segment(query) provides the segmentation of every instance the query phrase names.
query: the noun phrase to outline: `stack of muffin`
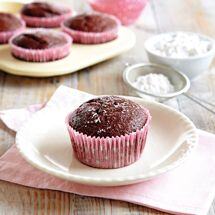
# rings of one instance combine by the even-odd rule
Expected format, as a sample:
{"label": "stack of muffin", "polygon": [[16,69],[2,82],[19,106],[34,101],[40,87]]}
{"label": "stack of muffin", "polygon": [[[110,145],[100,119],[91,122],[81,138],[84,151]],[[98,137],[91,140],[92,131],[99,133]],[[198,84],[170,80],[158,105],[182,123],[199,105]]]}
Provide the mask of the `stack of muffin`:
{"label": "stack of muffin", "polygon": [[[110,15],[97,13],[87,13],[74,16],[72,10],[68,7],[56,4],[44,2],[35,2],[24,5],[20,12],[20,18],[8,13],[0,13],[0,44],[10,43],[11,47],[11,52],[13,56],[21,60],[35,62],[45,62],[57,60],[65,57],[69,55],[72,43],[89,44],[95,44],[104,43],[116,39],[118,35],[118,31],[120,23],[116,17]],[[61,31],[52,29],[50,28],[60,28]],[[25,30],[26,26],[32,29]]]}

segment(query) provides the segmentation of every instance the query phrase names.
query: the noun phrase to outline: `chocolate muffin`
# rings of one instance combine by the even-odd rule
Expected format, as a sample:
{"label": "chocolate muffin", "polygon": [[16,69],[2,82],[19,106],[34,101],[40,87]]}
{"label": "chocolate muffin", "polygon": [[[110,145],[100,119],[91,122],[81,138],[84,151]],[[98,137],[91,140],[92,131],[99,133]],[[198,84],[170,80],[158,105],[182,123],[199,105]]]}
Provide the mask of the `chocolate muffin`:
{"label": "chocolate muffin", "polygon": [[72,17],[64,21],[62,25],[63,30],[67,33],[71,35],[74,40],[74,42],[86,44],[94,44],[107,42],[113,40],[117,37],[118,33],[119,21],[114,17],[109,15],[94,13],[83,14]]}
{"label": "chocolate muffin", "polygon": [[7,13],[0,13],[0,44],[5,43],[7,43],[11,36],[12,36],[16,33],[24,29],[25,25],[24,22],[15,16],[11,14]]}
{"label": "chocolate muffin", "polygon": [[21,27],[22,27],[22,25],[20,21],[20,19],[19,19],[13,15],[12,14],[4,13],[0,13],[0,32],[11,31],[15,30]]}
{"label": "chocolate muffin", "polygon": [[24,5],[21,11],[21,15],[22,17],[26,22],[28,27],[59,27],[61,22],[71,15],[71,10],[67,7],[61,5],[53,4],[45,2],[35,2]]}
{"label": "chocolate muffin", "polygon": [[12,55],[17,58],[22,60],[34,62],[44,62],[56,60],[66,57],[69,53],[72,42],[71,38],[66,34],[65,33],[51,30],[46,30],[46,31],[39,29],[41,30],[29,31],[25,32],[15,36],[15,37],[11,39],[10,43],[12,48],[11,51]]}
{"label": "chocolate muffin", "polygon": [[21,13],[28,16],[37,17],[49,17],[58,16],[63,14],[69,11],[64,8],[57,7],[56,5],[53,5],[46,2],[34,2],[29,4],[28,4],[23,7]]}
{"label": "chocolate muffin", "polygon": [[115,96],[102,96],[85,102],[74,111],[67,116],[66,123],[75,155],[79,161],[87,165],[98,168],[117,168],[126,166],[133,163],[139,159],[145,146],[147,134],[151,117],[148,110],[141,106],[129,100]]}
{"label": "chocolate muffin", "polygon": [[86,32],[102,32],[110,30],[118,26],[115,20],[107,16],[102,16],[99,14],[82,14],[72,18],[68,19],[64,24],[68,27],[74,30]]}
{"label": "chocolate muffin", "polygon": [[43,49],[52,48],[57,46],[61,46],[67,43],[67,42],[66,38],[61,36],[52,34],[48,34],[41,32],[37,32],[35,33],[25,33],[21,34],[14,38],[13,43],[14,44],[20,47],[27,49]]}
{"label": "chocolate muffin", "polygon": [[129,100],[120,97],[114,96],[105,96],[103,97],[95,98],[83,104],[71,114],[69,121],[69,125],[74,129],[79,132],[87,135],[93,137],[114,137],[132,133],[143,128],[147,120],[148,116],[143,108],[139,105]]}

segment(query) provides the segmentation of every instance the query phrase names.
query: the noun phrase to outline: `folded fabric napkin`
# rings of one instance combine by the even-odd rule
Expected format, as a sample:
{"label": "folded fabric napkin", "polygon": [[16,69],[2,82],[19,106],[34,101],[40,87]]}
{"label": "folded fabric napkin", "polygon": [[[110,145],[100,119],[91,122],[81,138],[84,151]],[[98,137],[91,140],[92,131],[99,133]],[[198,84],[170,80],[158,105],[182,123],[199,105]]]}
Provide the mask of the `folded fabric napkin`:
{"label": "folded fabric napkin", "polygon": [[[215,135],[199,130],[199,143],[196,149],[188,159],[179,167],[167,173],[145,182],[131,185],[115,187],[99,187],[82,185],[60,179],[36,169],[26,162],[19,153],[16,146],[12,146],[0,159],[0,179],[18,184],[36,188],[57,190],[74,193],[82,195],[121,200],[175,214],[206,214],[213,200],[215,189]],[[72,101],[78,104],[78,99],[80,95],[83,100],[87,99],[91,95],[62,86],[60,86],[46,105],[34,105],[24,109],[17,109],[2,111],[0,113],[0,117],[5,124],[12,130],[17,131],[23,123],[33,115],[34,113],[42,108],[59,108],[67,103]]]}

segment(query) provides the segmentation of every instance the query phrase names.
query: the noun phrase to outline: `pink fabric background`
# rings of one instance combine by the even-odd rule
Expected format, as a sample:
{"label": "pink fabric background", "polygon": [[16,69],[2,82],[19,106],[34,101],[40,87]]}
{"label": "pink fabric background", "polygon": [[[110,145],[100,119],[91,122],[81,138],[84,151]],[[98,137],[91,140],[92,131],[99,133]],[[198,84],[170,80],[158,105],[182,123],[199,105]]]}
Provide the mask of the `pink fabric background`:
{"label": "pink fabric background", "polygon": [[[215,192],[215,136],[206,132],[199,130],[200,137],[198,146],[186,162],[179,167],[167,173],[148,181],[128,186],[112,187],[100,187],[81,185],[60,179],[40,171],[34,168],[23,159],[14,145],[0,158],[0,180],[3,180],[31,187],[64,191],[89,196],[93,196],[121,200],[137,204],[146,206],[175,214],[206,214],[213,200]],[[7,126],[11,129],[17,131],[20,127],[28,118],[42,107],[41,105],[34,105],[24,109],[9,110],[0,112],[0,117]],[[47,104],[45,108],[55,108],[66,104],[70,99],[76,104],[80,94],[84,101],[90,95],[85,93],[65,87],[60,87]]]}

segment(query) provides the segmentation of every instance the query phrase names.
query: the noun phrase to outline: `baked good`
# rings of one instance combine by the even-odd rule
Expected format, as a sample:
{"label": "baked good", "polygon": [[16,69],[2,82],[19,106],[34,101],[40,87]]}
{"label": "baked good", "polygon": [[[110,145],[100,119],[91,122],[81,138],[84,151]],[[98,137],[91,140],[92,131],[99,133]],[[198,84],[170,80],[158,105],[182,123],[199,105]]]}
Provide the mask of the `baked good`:
{"label": "baked good", "polygon": [[69,54],[72,41],[70,37],[66,34],[65,33],[52,30],[46,30],[38,29],[40,30],[29,31],[16,35],[12,38],[10,42],[12,55],[17,58],[22,60],[34,62],[44,62],[57,60],[65,57]]}
{"label": "baked good", "polygon": [[139,159],[145,145],[149,122],[151,118],[148,110],[130,100],[115,96],[103,96],[87,101],[80,106],[67,117],[67,125],[74,151],[77,157],[81,162],[93,167],[102,168],[117,168],[129,165]]}
{"label": "baked good", "polygon": [[26,22],[27,26],[32,27],[39,27],[50,28],[59,27],[61,23],[62,22],[72,14],[71,9],[65,6],[60,5],[55,3],[41,2],[35,2],[24,5],[21,11],[21,15],[22,19]]}
{"label": "baked good", "polygon": [[25,25],[24,21],[23,21],[17,17],[11,14],[7,13],[0,13],[0,44],[3,44],[8,42],[11,37],[15,34],[24,30],[25,26]]}
{"label": "baked good", "polygon": [[119,21],[114,17],[109,15],[96,13],[84,13],[86,14],[81,14],[70,18],[66,20],[62,23],[62,29],[71,36],[76,43],[89,44],[97,44],[107,42],[116,39],[118,35]]}
{"label": "baked good", "polygon": [[93,99],[83,104],[71,114],[69,121],[69,125],[74,129],[80,133],[82,133],[92,137],[114,137],[132,133],[144,127],[147,120],[148,116],[144,109],[139,105],[129,100],[115,96],[107,96]]}

